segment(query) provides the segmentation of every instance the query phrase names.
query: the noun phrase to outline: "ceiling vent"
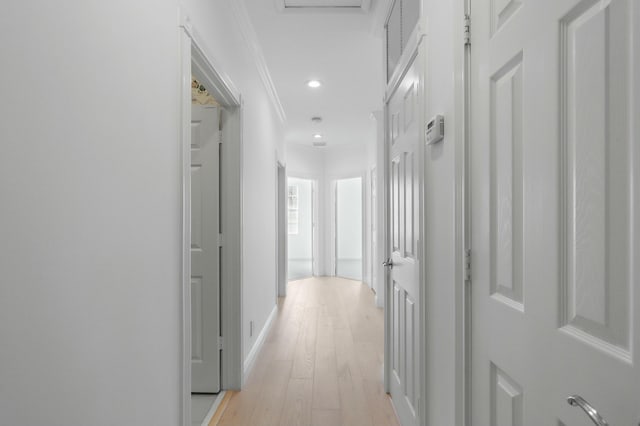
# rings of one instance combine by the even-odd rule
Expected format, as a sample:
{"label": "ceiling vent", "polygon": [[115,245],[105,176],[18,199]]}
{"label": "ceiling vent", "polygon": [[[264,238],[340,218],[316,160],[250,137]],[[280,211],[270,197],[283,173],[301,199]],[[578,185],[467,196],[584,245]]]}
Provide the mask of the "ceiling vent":
{"label": "ceiling vent", "polygon": [[318,142],[313,142],[313,146],[316,147],[326,147],[327,143],[328,142],[320,141],[316,141]]}
{"label": "ceiling vent", "polygon": [[279,9],[287,11],[302,10],[317,10],[319,9],[331,11],[363,11],[365,12],[369,10],[371,0],[276,0]]}

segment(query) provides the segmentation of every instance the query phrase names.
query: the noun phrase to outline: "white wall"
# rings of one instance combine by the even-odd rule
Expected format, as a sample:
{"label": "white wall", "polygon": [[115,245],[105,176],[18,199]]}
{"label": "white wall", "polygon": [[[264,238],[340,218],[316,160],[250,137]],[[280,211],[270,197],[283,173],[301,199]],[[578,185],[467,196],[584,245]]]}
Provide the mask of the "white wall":
{"label": "white wall", "polygon": [[[181,201],[180,194],[178,1],[116,0],[105,2],[67,0],[63,2],[40,1],[7,5],[0,16],[0,53],[4,59],[0,79],[0,305],[0,425],[122,425],[145,424],[174,426],[180,422],[180,311]],[[196,28],[206,41],[206,51],[222,65],[242,93],[245,109],[243,118],[245,199],[244,320],[254,319],[259,330],[274,306],[275,272],[273,257],[275,230],[264,223],[275,223],[275,152],[281,152],[282,129],[226,1],[188,0],[187,4]],[[245,354],[254,341],[245,336]]]}
{"label": "white wall", "polygon": [[461,93],[461,69],[455,68],[462,55],[462,0],[447,2],[435,0],[422,0],[422,6],[426,13],[426,27],[430,30],[427,39],[429,53],[427,76],[427,116],[442,114],[445,118],[446,135],[443,142],[426,148],[424,186],[426,213],[424,225],[425,280],[427,295],[426,318],[427,351],[425,359],[429,386],[423,394],[428,395],[425,424],[462,426],[462,396],[459,392],[463,373],[460,362],[461,350],[461,323],[456,319],[461,317],[461,265],[456,265],[456,217],[461,206],[456,197],[462,183],[456,180],[456,156],[460,154],[462,117],[458,109]]}
{"label": "white wall", "polygon": [[286,167],[288,176],[298,176],[306,178],[313,178],[320,179],[324,177],[325,171],[325,149],[298,144],[288,144],[286,147]]}
{"label": "white wall", "polygon": [[367,155],[368,150],[367,145],[375,143],[375,136],[373,136],[368,144],[358,144],[333,147],[329,147],[325,149],[325,175],[331,179],[353,177],[363,174],[367,167],[368,160]]}
{"label": "white wall", "polygon": [[177,3],[171,2],[113,0],[108,2],[79,1],[14,3],[4,8],[0,18],[1,55],[4,59],[0,75],[0,285],[0,424],[96,425],[131,424],[177,425],[179,421],[180,347],[180,169],[178,137],[178,70]]}

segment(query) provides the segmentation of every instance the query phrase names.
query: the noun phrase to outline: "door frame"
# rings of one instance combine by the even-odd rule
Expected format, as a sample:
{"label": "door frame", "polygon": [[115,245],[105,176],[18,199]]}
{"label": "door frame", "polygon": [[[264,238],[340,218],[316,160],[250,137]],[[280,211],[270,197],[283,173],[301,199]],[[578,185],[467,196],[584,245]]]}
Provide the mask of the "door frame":
{"label": "door frame", "polygon": [[243,111],[241,94],[228,76],[220,70],[224,68],[210,56],[202,38],[194,27],[188,15],[181,8],[179,24],[180,55],[179,76],[180,103],[179,168],[181,175],[181,198],[179,208],[181,212],[180,232],[182,244],[180,290],[182,296],[181,311],[181,378],[180,382],[181,406],[181,419],[183,426],[191,426],[191,218],[191,198],[190,187],[191,163],[190,159],[191,141],[191,83],[192,75],[200,80],[221,105],[222,112],[221,121],[222,129],[221,170],[220,200],[221,206],[221,228],[224,238],[221,251],[221,272],[220,286],[221,333],[224,338],[224,350],[221,355],[221,390],[240,389],[243,379],[242,356],[242,228],[243,219],[242,185],[242,115]]}
{"label": "door frame", "polygon": [[[454,113],[458,124],[455,129],[455,200],[455,253],[456,277],[455,281],[456,355],[455,399],[456,425],[472,426],[471,409],[472,348],[471,323],[472,314],[471,235],[471,160],[470,156],[471,144],[471,42],[466,43],[464,39],[464,31],[456,31],[454,38],[454,71],[456,76],[454,86]],[[468,17],[470,22],[472,0],[454,0],[454,23],[457,17]]]}
{"label": "door frame", "polygon": [[[366,265],[369,281],[369,286],[376,294],[377,299],[377,283],[375,279],[377,276],[377,263],[376,261],[379,242],[376,237],[377,237],[378,216],[376,211],[378,197],[377,176],[377,165],[373,165],[367,169],[368,181],[368,195],[366,202],[368,207],[367,222],[367,239],[368,243],[366,246],[367,250],[367,265]],[[374,186],[376,190],[376,198],[374,201],[373,192]],[[374,237],[376,241],[376,246],[374,251]],[[374,217],[376,218],[375,227],[374,226]]]}
{"label": "door frame", "polygon": [[276,252],[276,276],[277,290],[276,305],[277,303],[277,297],[286,297],[288,274],[288,231],[287,208],[287,178],[286,165],[277,159],[276,164]]}

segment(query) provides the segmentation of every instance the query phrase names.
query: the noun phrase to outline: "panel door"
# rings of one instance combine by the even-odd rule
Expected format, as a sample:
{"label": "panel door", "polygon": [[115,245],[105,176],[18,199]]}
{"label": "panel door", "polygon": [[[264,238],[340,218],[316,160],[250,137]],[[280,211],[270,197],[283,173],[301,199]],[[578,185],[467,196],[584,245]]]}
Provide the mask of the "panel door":
{"label": "panel door", "polygon": [[218,337],[220,333],[219,246],[219,113],[216,107],[207,107],[193,104],[192,108],[191,183],[191,285],[192,337],[192,392],[203,393],[217,393],[220,389],[220,351],[218,347]]}
{"label": "panel door", "polygon": [[472,236],[472,426],[584,426],[592,424],[583,411],[566,403],[568,395],[581,395],[613,426],[640,424],[639,321],[638,237],[639,135],[638,87],[640,83],[638,22],[640,2],[633,0],[472,0],[472,124],[471,128]]}
{"label": "panel door", "polygon": [[418,424],[419,378],[419,260],[418,256],[420,188],[419,164],[421,150],[418,109],[420,88],[422,83],[419,70],[420,54],[409,67],[407,73],[388,103],[389,133],[387,139],[390,154],[389,158],[390,184],[389,200],[390,204],[390,249],[393,265],[388,282],[388,289],[391,324],[390,341],[392,345],[390,365],[391,395],[398,415],[403,426]]}

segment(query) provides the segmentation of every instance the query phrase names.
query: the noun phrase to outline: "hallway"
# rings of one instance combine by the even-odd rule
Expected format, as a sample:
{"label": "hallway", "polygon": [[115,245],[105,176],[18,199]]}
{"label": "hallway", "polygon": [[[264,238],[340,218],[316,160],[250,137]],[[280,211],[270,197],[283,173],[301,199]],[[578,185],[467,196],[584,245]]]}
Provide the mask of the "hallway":
{"label": "hallway", "polygon": [[242,391],[234,395],[224,413],[220,425],[347,425],[398,425],[389,397],[383,392],[382,379],[383,347],[383,311],[374,306],[374,295],[367,286],[357,281],[325,277],[316,277],[288,283],[287,298],[280,298],[278,315],[253,369]]}

